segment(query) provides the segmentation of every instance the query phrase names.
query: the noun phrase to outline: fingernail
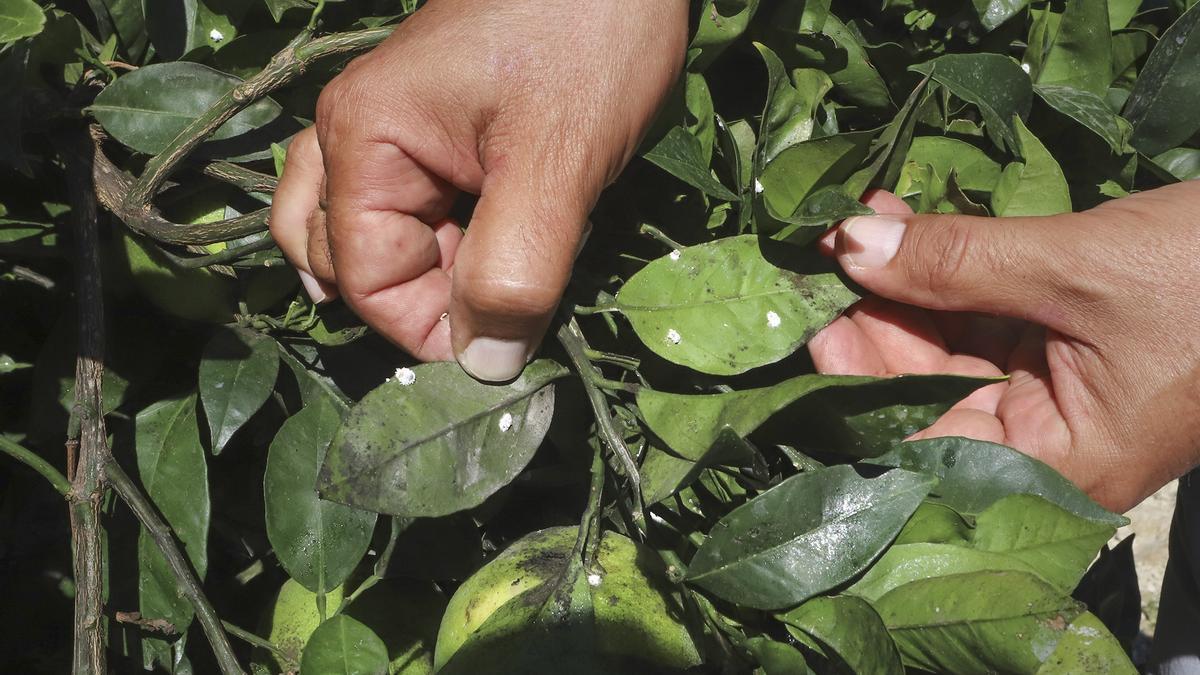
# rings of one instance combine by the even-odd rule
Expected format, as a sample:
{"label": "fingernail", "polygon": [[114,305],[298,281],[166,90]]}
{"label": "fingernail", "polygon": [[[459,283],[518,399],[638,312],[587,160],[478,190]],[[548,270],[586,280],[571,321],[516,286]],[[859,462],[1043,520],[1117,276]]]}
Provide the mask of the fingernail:
{"label": "fingernail", "polygon": [[305,270],[296,269],[303,286],[313,302],[318,304],[323,302],[328,298],[328,294],[324,291],[319,281]]}
{"label": "fingernail", "polygon": [[459,362],[468,373],[479,380],[496,382],[511,380],[521,372],[527,361],[529,349],[526,342],[519,340],[501,339],[486,337],[477,337],[471,341],[459,357]]}
{"label": "fingernail", "polygon": [[846,220],[840,227],[845,246],[842,255],[849,266],[867,269],[876,269],[887,265],[896,254],[901,244],[906,227],[905,223],[885,217],[871,216],[858,216]]}

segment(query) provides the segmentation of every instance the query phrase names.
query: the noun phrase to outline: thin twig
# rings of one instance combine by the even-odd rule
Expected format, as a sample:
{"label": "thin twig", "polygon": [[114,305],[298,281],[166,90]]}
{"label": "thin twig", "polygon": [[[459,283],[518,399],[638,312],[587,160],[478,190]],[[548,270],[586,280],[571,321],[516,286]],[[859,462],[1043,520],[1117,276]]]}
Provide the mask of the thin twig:
{"label": "thin twig", "polygon": [[71,485],[64,475],[40,456],[21,445],[0,435],[0,450],[26,465],[38,473],[49,482],[54,489],[65,497],[69,495],[71,490]]}
{"label": "thin twig", "polygon": [[237,247],[228,247],[218,252],[200,256],[177,256],[163,249],[164,254],[177,265],[184,268],[196,268],[228,263],[249,255],[274,248],[275,244],[274,240],[267,235],[260,239]]}
{"label": "thin twig", "polygon": [[273,193],[278,185],[278,178],[229,162],[219,161],[205,163],[201,168],[201,172],[205,175],[237,187],[247,192]]}
{"label": "thin twig", "polygon": [[76,587],[73,638],[73,670],[75,674],[103,675],[106,671],[103,605],[103,563],[105,556],[101,516],[101,506],[106,490],[104,463],[109,454],[104,419],[101,387],[104,363],[104,314],[97,226],[98,210],[92,179],[91,144],[84,130],[56,135],[53,140],[65,162],[74,238],[77,291],[78,338],[75,381],[75,397],[67,443],[71,489],[68,494],[73,548],[73,570]]}
{"label": "thin twig", "polygon": [[32,283],[46,290],[52,290],[57,286],[54,280],[27,267],[20,265],[12,265],[8,271],[15,278]]}
{"label": "thin twig", "polygon": [[278,646],[268,640],[228,622],[223,620],[221,624],[229,634],[253,646],[268,650],[278,657],[285,658],[290,658],[288,654]]}
{"label": "thin twig", "polygon": [[240,674],[244,672],[234,656],[228,637],[215,610],[205,595],[194,571],[173,535],[171,528],[160,515],[153,505],[115,460],[110,459],[106,467],[108,477],[115,491],[129,507],[150,537],[158,547],[174,576],[180,593],[192,604],[197,618],[211,645],[222,673],[226,675]]}
{"label": "thin twig", "polygon": [[393,28],[387,27],[337,34],[312,40],[310,30],[303,31],[282,50],[273,57],[262,71],[237,85],[219,99],[203,114],[194,120],[157,155],[148,162],[143,173],[130,190],[124,201],[128,208],[146,209],[157,192],[180,162],[224,124],[245,108],[299,77],[313,62],[327,57],[362,51],[376,46],[390,35]]}
{"label": "thin twig", "polygon": [[615,456],[630,483],[630,489],[634,504],[634,519],[644,523],[643,502],[640,485],[640,473],[632,454],[618,430],[610,412],[608,402],[603,391],[598,385],[598,381],[608,382],[599,374],[586,355],[586,350],[590,348],[573,315],[559,330],[558,337],[581,380],[593,411],[600,438]]}

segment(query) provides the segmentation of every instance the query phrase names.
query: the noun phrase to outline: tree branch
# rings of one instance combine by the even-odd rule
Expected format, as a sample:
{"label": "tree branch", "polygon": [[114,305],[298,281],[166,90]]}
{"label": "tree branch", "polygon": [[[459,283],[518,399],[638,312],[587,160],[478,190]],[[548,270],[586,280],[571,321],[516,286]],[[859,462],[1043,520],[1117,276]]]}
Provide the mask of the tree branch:
{"label": "tree branch", "polygon": [[134,184],[123,201],[127,208],[144,210],[148,209],[153,197],[179,163],[226,122],[251,104],[299,77],[314,62],[328,57],[362,51],[377,45],[390,35],[394,28],[389,27],[336,34],[312,40],[310,30],[303,31],[281,51],[274,56],[262,71],[234,87],[219,99],[202,115],[193,121],[161,152],[148,162],[141,176]]}
{"label": "tree branch", "polygon": [[230,162],[220,161],[215,161],[204,164],[201,168],[202,174],[235,186],[247,192],[273,193],[278,185],[278,179],[273,176],[255,171]]}
{"label": "tree branch", "polygon": [[244,672],[234,656],[227,634],[215,610],[205,595],[193,569],[174,538],[171,528],[159,514],[151,502],[141,491],[115,460],[110,458],[106,466],[108,478],[120,498],[126,503],[158,547],[174,576],[180,593],[190,601],[198,619],[212,647],[222,673],[226,675],[240,674]]}
{"label": "tree branch", "polygon": [[98,210],[92,181],[91,156],[94,148],[83,128],[53,139],[65,160],[74,236],[77,281],[78,343],[75,382],[75,398],[71,427],[68,431],[68,473],[71,477],[71,488],[68,494],[73,548],[73,570],[76,587],[74,621],[73,673],[103,675],[107,672],[105,660],[105,626],[102,608],[104,544],[101,522],[101,505],[106,489],[104,464],[109,452],[103,415],[101,384],[104,364],[104,316],[97,226]]}
{"label": "tree branch", "polygon": [[71,489],[71,483],[53,466],[35,453],[21,445],[0,435],[0,450],[34,470],[49,482],[55,490],[65,497],[69,496]]}

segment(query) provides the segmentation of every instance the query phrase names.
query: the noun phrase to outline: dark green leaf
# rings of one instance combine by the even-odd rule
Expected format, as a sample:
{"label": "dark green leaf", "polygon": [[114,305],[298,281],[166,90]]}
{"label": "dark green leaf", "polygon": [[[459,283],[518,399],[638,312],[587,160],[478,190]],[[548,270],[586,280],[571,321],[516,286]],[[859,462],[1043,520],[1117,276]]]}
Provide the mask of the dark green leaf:
{"label": "dark green leaf", "polygon": [[[196,63],[176,62],[150,65],[121,76],[98,95],[90,109],[97,119],[114,138],[137,151],[150,154],[161,152],[182,130],[242,80]],[[286,137],[297,130],[297,126],[283,114],[280,106],[268,97],[254,103],[220,127],[209,141],[201,145],[200,153],[208,157],[241,158],[270,157],[269,145]]]}
{"label": "dark green leaf", "polygon": [[795,82],[790,78],[786,69],[776,54],[766,46],[755,43],[767,67],[768,83],[765,107],[758,132],[758,146],[755,165],[758,170],[771,161],[784,149],[811,138],[815,122],[814,117],[821,101],[832,85],[832,81],[822,71],[814,69],[797,69],[793,75]]}
{"label": "dark green leaf", "polygon": [[1050,106],[1091,130],[1106,142],[1115,154],[1123,154],[1129,151],[1128,140],[1132,131],[1129,123],[1111,110],[1103,98],[1089,91],[1068,86],[1039,84],[1034,87],[1035,92]]}
{"label": "dark green leaf", "polygon": [[1133,125],[1132,145],[1145,154],[1156,155],[1179,145],[1200,129],[1200,115],[1195,114],[1200,107],[1200,6],[1192,5],[1177,21],[1164,32],[1146,62],[1122,113]]}
{"label": "dark green leaf", "polygon": [[910,94],[894,120],[887,125],[873,144],[871,150],[873,158],[869,164],[849,178],[843,186],[847,193],[854,196],[861,196],[871,187],[893,190],[899,178],[912,138],[917,118],[918,108],[929,98],[928,83],[930,78],[926,77],[920,81]]}
{"label": "dark green leaf", "polygon": [[274,388],[279,366],[278,345],[270,338],[246,328],[223,328],[206,345],[199,368],[199,393],[209,425],[213,454],[219,454],[235,432],[254,415],[270,396]]}
{"label": "dark green leaf", "polygon": [[1072,206],[1069,189],[1064,175],[1058,163],[1036,136],[1026,128],[1020,118],[1014,117],[1013,121],[1017,134],[1019,151],[1023,160],[1011,163],[1005,167],[992,194],[991,205],[993,214],[997,216],[1043,216],[1071,212]]}
{"label": "dark green leaf", "polygon": [[802,653],[793,646],[763,637],[757,637],[746,640],[745,646],[757,662],[763,675],[808,675],[812,672],[809,668]]}
{"label": "dark green leaf", "polygon": [[847,589],[846,593],[861,597],[874,603],[893,590],[916,581],[978,572],[1011,571],[1037,576],[1037,570],[1020,560],[1003,554],[979,550],[954,543],[921,543],[892,544],[864,575]]}
{"label": "dark green leaf", "polygon": [[816,254],[783,244],[763,242],[753,235],[742,235],[681,249],[649,263],[624,284],[617,296],[617,305],[647,347],[667,360],[705,373],[729,375],[778,361],[794,352],[859,297],[847,288],[828,261],[821,260]]}
{"label": "dark green leaf", "polygon": [[928,75],[958,97],[977,106],[981,113],[988,136],[999,146],[1017,150],[1017,136],[1011,122],[1015,115],[1024,118],[1029,112],[1032,101],[1032,84],[1029,77],[1016,62],[1006,56],[989,53],[950,54],[910,67],[914,71]]}
{"label": "dark green leaf", "polygon": [[874,210],[848,195],[841,186],[831,185],[816,190],[807,196],[793,214],[787,215],[772,213],[767,205],[769,215],[774,219],[787,224],[784,228],[770,236],[773,239],[799,245],[807,244],[825,232],[828,227],[849,217],[875,214]]}
{"label": "dark green leaf", "polygon": [[711,196],[728,201],[735,201],[739,198],[714,177],[704,156],[701,141],[684,128],[675,126],[652,149],[643,154],[644,158],[686,183]]}
{"label": "dark green leaf", "polygon": [[1063,596],[1031,574],[1001,571],[960,574],[917,581],[899,587],[881,598],[875,605],[896,642],[907,666],[934,672],[965,673],[1003,672],[1033,672],[1050,657],[1073,619],[1083,611],[1069,596]]}
{"label": "dark green leaf", "polygon": [[814,598],[778,617],[793,633],[800,631],[820,643],[826,656],[840,661],[840,672],[886,675],[903,675],[904,671],[899,653],[880,616],[866,601],[852,596],[834,596]]}
{"label": "dark green leaf", "polygon": [[515,477],[532,457],[550,425],[554,398],[553,380],[566,374],[564,367],[544,359],[530,364],[514,382],[504,385],[485,385],[468,376],[456,363],[430,363],[417,366],[373,390],[350,410],[332,442],[317,483],[322,497],[367,510],[408,517],[445,515],[476,506]]}
{"label": "dark green leaf", "polygon": [[1112,54],[1111,35],[1108,23],[1108,10],[1106,2],[1065,2],[1063,13],[1056,32],[1041,62],[1040,71],[1036,71],[1035,81],[1039,84],[1068,86],[1100,96],[1106,92],[1112,80],[1111,66]]}
{"label": "dark green leaf", "polygon": [[789,66],[815,68],[827,73],[841,96],[854,103],[868,108],[889,109],[894,107],[887,86],[873,64],[858,33],[829,11],[829,3],[822,0],[802,3],[780,3],[766,27],[772,31],[764,40]]}
{"label": "dark green leaf", "polygon": [[893,547],[910,543],[964,543],[969,540],[971,526],[960,513],[945,505],[935,502],[927,501],[919,506],[895,540]]}
{"label": "dark green leaf", "polygon": [[[196,412],[195,395],[180,399],[160,401],[137,414],[135,439],[138,473],[146,494],[170,526],[199,577],[203,579],[207,569],[207,540],[210,518],[210,507],[207,466],[204,449],[201,443]],[[138,541],[138,567],[139,611],[145,619],[165,619],[183,635],[192,621],[194,608],[180,593],[174,575],[153,540],[142,529]],[[168,649],[156,638],[146,653],[147,664],[166,655]]]}
{"label": "dark green leaf", "polygon": [[747,436],[779,411],[789,408],[784,426],[791,427],[797,419],[806,420],[806,433],[790,443],[814,449],[841,452],[855,456],[869,456],[886,451],[897,442],[933,423],[944,411],[976,389],[994,383],[993,379],[938,375],[885,378],[808,374],[794,377],[769,387],[700,395],[666,393],[642,387],[637,394],[638,406],[648,425],[680,457],[698,462],[727,428],[739,436]]}
{"label": "dark green leaf", "polygon": [[929,477],[901,470],[888,472],[875,479],[863,479],[850,467],[843,465],[793,476],[729,513],[716,524],[690,563],[688,580],[730,602],[761,609],[778,609],[794,605],[841,584],[862,571],[888,545],[936,481]]}
{"label": "dark green leaf", "polygon": [[319,499],[314,485],[328,445],[342,420],[335,403],[318,397],[283,424],[270,446],[263,482],[267,536],[281,564],[291,577],[314,593],[327,593],[344,582],[367,551],[377,515]]}
{"label": "dark green leaf", "polygon": [[301,671],[305,673],[318,673],[322,675],[382,675],[388,672],[389,662],[387,646],[369,627],[343,614],[339,614],[322,623],[312,634],[304,648],[301,660]]}
{"label": "dark green leaf", "polygon": [[705,0],[699,7],[698,23],[691,43],[688,49],[688,69],[693,72],[703,71],[746,30],[758,7],[760,0]]}
{"label": "dark green leaf", "polygon": [[45,24],[46,17],[41,8],[32,0],[5,0],[0,6],[0,45],[36,35],[41,32]]}
{"label": "dark green leaf", "polygon": [[305,9],[311,11],[314,6],[305,0],[264,0],[267,7],[276,23],[280,22],[285,12],[291,9]]}
{"label": "dark green leaf", "polygon": [[886,455],[873,459],[871,463],[928,473],[941,478],[936,493],[940,500],[964,514],[977,515],[1002,498],[1014,494],[1031,494],[1040,496],[1074,514],[1093,521],[1119,526],[1128,523],[1125,518],[1102,508],[1077,487],[1053,469],[1040,461],[1006,446],[959,437],[946,437],[903,443]]}

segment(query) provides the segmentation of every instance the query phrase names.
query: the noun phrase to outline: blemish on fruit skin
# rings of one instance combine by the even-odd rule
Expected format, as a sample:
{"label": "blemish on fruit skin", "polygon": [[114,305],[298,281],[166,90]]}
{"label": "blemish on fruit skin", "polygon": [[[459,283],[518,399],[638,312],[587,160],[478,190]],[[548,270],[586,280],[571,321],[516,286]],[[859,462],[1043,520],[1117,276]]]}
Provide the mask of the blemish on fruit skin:
{"label": "blemish on fruit skin", "polygon": [[505,412],[498,422],[498,426],[501,432],[507,432],[512,427],[513,421],[513,416],[509,413]]}
{"label": "blemish on fruit skin", "polygon": [[778,328],[781,324],[781,319],[779,315],[774,311],[768,311],[766,315],[767,322],[768,326],[772,328]]}
{"label": "blemish on fruit skin", "polygon": [[666,339],[668,343],[675,345],[679,344],[681,341],[681,336],[679,332],[673,328],[667,330]]}
{"label": "blemish on fruit skin", "polygon": [[402,386],[410,386],[415,382],[416,374],[412,369],[405,367],[396,369],[394,377]]}

